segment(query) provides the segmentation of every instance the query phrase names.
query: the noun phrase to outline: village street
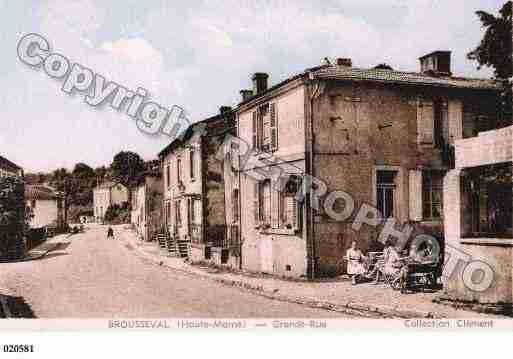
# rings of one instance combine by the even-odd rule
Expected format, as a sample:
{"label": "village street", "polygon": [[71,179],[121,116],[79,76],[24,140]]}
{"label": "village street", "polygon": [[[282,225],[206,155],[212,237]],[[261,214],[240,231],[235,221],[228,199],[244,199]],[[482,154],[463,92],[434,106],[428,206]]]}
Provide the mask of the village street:
{"label": "village street", "polygon": [[51,252],[41,259],[32,261],[0,264],[0,289],[9,290],[8,294],[22,297],[31,308],[37,318],[94,318],[107,317],[111,318],[143,317],[148,318],[161,317],[223,317],[227,318],[260,317],[272,317],[331,318],[343,316],[342,314],[269,299],[254,295],[235,288],[225,287],[217,283],[185,274],[148,262],[134,254],[126,242],[119,240],[107,240],[105,235],[106,227],[98,226],[87,229],[85,233],[77,234],[68,238],[69,244]]}

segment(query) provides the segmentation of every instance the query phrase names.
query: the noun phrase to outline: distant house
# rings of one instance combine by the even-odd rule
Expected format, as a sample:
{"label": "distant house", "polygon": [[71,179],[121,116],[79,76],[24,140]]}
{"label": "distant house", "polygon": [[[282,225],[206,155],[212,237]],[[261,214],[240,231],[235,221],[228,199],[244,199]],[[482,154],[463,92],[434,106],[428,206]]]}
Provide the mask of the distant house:
{"label": "distant house", "polygon": [[97,222],[103,222],[105,214],[108,208],[113,205],[118,205],[120,206],[124,203],[129,201],[129,190],[123,184],[109,181],[103,183],[99,185],[93,189],[94,216]]}
{"label": "distant house", "polygon": [[15,176],[18,177],[23,178],[23,169],[14,163],[10,161],[4,157],[0,156],[0,178],[11,176]]}
{"label": "distant house", "polygon": [[131,222],[134,226],[136,231],[143,240],[148,241],[152,239],[154,235],[158,232],[163,224],[161,217],[163,186],[159,173],[151,173],[145,175],[140,184],[131,190],[132,200]]}
{"label": "distant house", "polygon": [[64,229],[66,220],[65,205],[65,199],[64,194],[51,187],[44,185],[26,185],[25,190],[25,198],[27,207],[31,209],[33,216],[30,222],[30,227],[34,229],[53,227],[59,231]]}

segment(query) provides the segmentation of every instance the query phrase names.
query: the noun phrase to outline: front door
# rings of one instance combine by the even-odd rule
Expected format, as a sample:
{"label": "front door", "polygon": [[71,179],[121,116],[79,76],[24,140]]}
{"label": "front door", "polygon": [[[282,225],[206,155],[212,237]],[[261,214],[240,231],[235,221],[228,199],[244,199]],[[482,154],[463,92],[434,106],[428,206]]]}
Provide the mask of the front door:
{"label": "front door", "polygon": [[273,272],[273,245],[272,238],[269,237],[265,238],[265,237],[260,239],[261,269],[262,272],[272,274]]}

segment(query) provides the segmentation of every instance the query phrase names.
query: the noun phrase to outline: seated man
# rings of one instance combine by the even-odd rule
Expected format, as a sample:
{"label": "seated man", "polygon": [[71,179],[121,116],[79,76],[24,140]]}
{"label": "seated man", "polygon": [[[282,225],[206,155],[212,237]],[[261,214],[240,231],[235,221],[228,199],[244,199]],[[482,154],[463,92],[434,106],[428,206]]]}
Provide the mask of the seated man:
{"label": "seated man", "polygon": [[366,272],[365,262],[366,258],[362,253],[357,247],[356,241],[353,241],[350,248],[348,249],[346,254],[346,258],[348,262],[347,268],[347,272],[352,278],[352,285],[356,285],[358,277]]}

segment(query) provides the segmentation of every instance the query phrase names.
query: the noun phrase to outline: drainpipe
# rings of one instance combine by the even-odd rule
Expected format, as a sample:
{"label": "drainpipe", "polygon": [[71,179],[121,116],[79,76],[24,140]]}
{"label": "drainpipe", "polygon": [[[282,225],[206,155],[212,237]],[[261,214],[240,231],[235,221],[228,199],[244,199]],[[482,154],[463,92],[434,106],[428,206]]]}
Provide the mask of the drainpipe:
{"label": "drainpipe", "polygon": [[[241,204],[242,200],[241,189],[241,182],[240,159],[240,153],[241,152],[237,151],[238,161],[237,160],[238,165],[236,171],[237,171],[238,187],[238,194],[239,192],[238,199],[238,213],[239,229],[238,233],[239,237],[239,270],[243,270],[242,249],[243,245],[242,236],[242,215]],[[239,115],[237,112],[236,116],[235,127],[236,132],[235,135],[237,137],[239,132],[238,129],[239,119]]]}
{"label": "drainpipe", "polygon": [[[308,108],[307,115],[305,119],[306,123],[305,140],[306,145],[305,152],[305,163],[306,175],[313,176],[314,171],[313,150],[314,146],[313,125],[313,111],[314,107],[313,102],[319,92],[319,88],[318,84],[313,85],[313,77],[311,73],[308,73],[309,86],[308,87]],[[315,234],[314,227],[313,210],[311,206],[311,187],[307,192],[305,196],[306,231],[307,239],[307,246],[309,241],[310,251],[310,258],[308,258],[307,269],[307,274],[310,280],[315,278],[316,274],[317,264],[315,242]]]}

